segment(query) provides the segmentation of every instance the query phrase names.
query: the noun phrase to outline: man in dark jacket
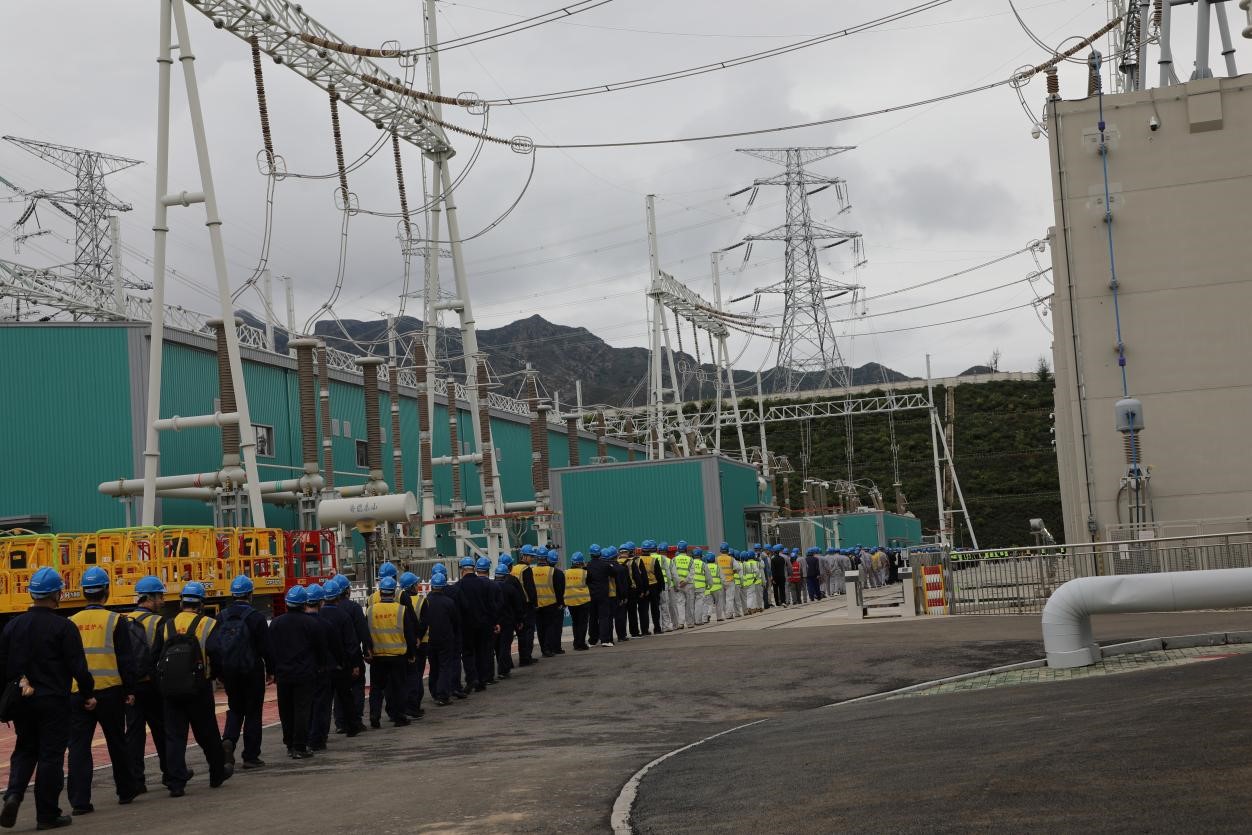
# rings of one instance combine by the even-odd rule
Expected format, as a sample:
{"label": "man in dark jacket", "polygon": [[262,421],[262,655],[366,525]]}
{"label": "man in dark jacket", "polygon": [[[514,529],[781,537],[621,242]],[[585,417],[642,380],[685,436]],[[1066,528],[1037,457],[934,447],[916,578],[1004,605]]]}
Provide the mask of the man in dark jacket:
{"label": "man in dark jacket", "polygon": [[311,582],[306,587],[307,599],[306,612],[314,616],[323,633],[327,654],[323,664],[318,670],[311,709],[308,745],[310,751],[325,750],[330,729],[335,677],[347,664],[347,655],[340,642],[334,625],[320,617],[325,598],[325,590],[319,583]]}
{"label": "man in dark jacket", "polygon": [[554,655],[564,654],[562,647],[565,607],[565,580],[564,571],[559,567],[560,555],[558,551],[550,549],[547,554],[548,563],[552,571],[552,579],[553,589],[556,600],[555,610],[547,621],[547,651]]}
{"label": "man in dark jacket", "polygon": [[[352,697],[351,702],[336,703],[335,708],[336,733],[345,733],[350,730],[365,731],[365,725],[363,721],[365,698],[365,669],[362,664],[359,674],[352,678],[350,686]],[[339,605],[348,615],[364,659],[368,660],[372,652],[372,644],[367,621],[362,607],[350,597],[351,583],[344,575],[336,575],[330,579],[337,584],[340,590]]]}
{"label": "man in dark jacket", "polygon": [[410,609],[417,623],[417,644],[415,658],[406,668],[404,690],[404,714],[411,719],[421,719],[424,715],[422,704],[424,686],[422,681],[427,661],[428,639],[421,617],[426,598],[419,591],[420,578],[412,572],[406,571],[398,579],[400,589],[399,602]]}
{"label": "man in dark jacket", "polygon": [[494,633],[494,622],[490,614],[489,593],[486,580],[476,574],[474,558],[466,557],[459,562],[461,575],[456,585],[455,598],[458,604],[461,618],[462,648],[461,653],[465,679],[465,690],[485,691],[486,684],[480,680],[477,653],[489,645],[489,636]]}
{"label": "man in dark jacket", "polygon": [[779,544],[775,544],[771,550],[773,555],[770,560],[772,585],[775,605],[782,607],[787,605],[786,588],[787,580],[790,568],[787,558],[783,555],[783,547]]}
{"label": "man in dark jacket", "polygon": [[520,667],[525,667],[537,662],[533,657],[536,626],[537,592],[531,565],[534,555],[534,547],[528,544],[522,546],[519,553],[521,562],[511,567],[511,572],[521,583],[525,596],[525,600],[522,627],[518,630],[517,641]]}
{"label": "man in dark jacket", "polygon": [[512,645],[514,637],[522,627],[525,614],[525,594],[521,581],[510,573],[512,561],[508,555],[501,555],[496,571],[496,584],[501,594],[501,604],[497,614],[497,622],[499,629],[495,641],[495,652],[498,677],[502,679],[510,678],[513,666],[512,655]]}
{"label": "man in dark jacket", "polygon": [[805,576],[808,598],[809,602],[820,600],[824,596],[821,590],[819,581],[821,569],[817,547],[811,547],[806,550],[805,563]]}
{"label": "man in dark jacket", "polygon": [[610,559],[605,559],[601,548],[597,544],[590,547],[590,559],[587,564],[586,584],[590,595],[592,615],[591,622],[591,631],[595,638],[589,643],[598,643],[602,646],[613,646],[614,610],[614,603],[616,599],[616,574],[614,566]]}
{"label": "man in dark jacket", "polygon": [[[334,701],[338,704],[350,704],[352,700],[351,682],[362,675],[364,663],[360,644],[349,614],[342,606],[342,599],[345,593],[341,585],[333,581],[328,581],[323,585],[326,597],[319,616],[330,626],[333,639],[339,646],[339,653],[334,653],[344,659],[343,666],[332,675],[331,686]],[[349,737],[356,736],[361,729],[353,727],[345,730]]]}
{"label": "man in dark jacket", "polygon": [[[262,736],[262,713],[267,679],[273,681],[273,661],[266,617],[252,606],[253,580],[241,574],[233,579],[230,585],[233,603],[220,612],[218,628],[212,634],[213,650],[223,661],[217,672],[226,690],[228,706],[222,738],[226,760],[233,764],[241,730],[244,742],[242,757],[244,770],[265,765],[260,759]],[[225,645],[235,641],[247,641],[247,650]]]}
{"label": "man in dark jacket", "polygon": [[627,633],[630,605],[630,596],[632,583],[628,558],[616,548],[610,547],[610,552],[614,570],[614,595],[613,618],[618,642],[624,642],[630,639]]}
{"label": "man in dark jacket", "polygon": [[36,819],[39,828],[58,828],[70,825],[73,818],[61,814],[59,799],[64,782],[63,763],[68,744],[71,711],[70,704],[71,680],[76,683],[85,709],[95,708],[94,679],[88,668],[79,631],[69,620],[55,614],[64,586],[58,571],[46,566],[36,571],[27,585],[33,606],[7,623],[0,637],[0,667],[6,683],[21,679],[27,693],[13,719],[16,741],[10,760],[10,773],[0,815],[0,827],[13,827],[30,779],[35,776]]}
{"label": "man in dark jacket", "polygon": [[276,692],[284,743],[291,759],[303,759],[313,756],[308,747],[308,735],[315,686],[319,669],[326,667],[329,654],[325,642],[325,633],[315,616],[306,613],[307,591],[303,586],[293,586],[286,594],[285,600],[288,610],[273,621],[270,628],[275,665]]}
{"label": "man in dark jacket", "polygon": [[498,585],[490,580],[491,560],[487,557],[479,557],[474,565],[478,584],[485,592],[486,618],[477,638],[475,650],[475,659],[477,667],[479,684],[483,686],[495,684],[495,665],[496,661],[495,640],[500,630],[498,621],[500,612],[503,606],[503,595]]}
{"label": "man in dark jacket", "polygon": [[432,684],[432,691],[436,705],[447,706],[455,689],[457,672],[456,652],[460,639],[461,628],[459,608],[456,602],[445,593],[448,585],[446,575],[435,573],[431,580],[431,591],[423,608],[423,623],[430,638],[428,651],[438,662],[431,667],[436,677]]}

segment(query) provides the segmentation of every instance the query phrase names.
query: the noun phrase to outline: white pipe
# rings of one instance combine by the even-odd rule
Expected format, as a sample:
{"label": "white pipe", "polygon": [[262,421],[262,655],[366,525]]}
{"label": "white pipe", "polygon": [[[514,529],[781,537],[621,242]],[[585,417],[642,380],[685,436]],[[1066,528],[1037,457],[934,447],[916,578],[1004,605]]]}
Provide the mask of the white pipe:
{"label": "white pipe", "polygon": [[187,429],[239,424],[240,417],[238,412],[221,413],[217,412],[211,414],[186,417],[176,415],[170,418],[157,420],[155,424],[158,430],[167,431],[181,431]]}
{"label": "white pipe", "polygon": [[1055,668],[1072,668],[1092,665],[1101,659],[1101,650],[1094,640],[1090,619],[1093,614],[1178,611],[1245,607],[1252,604],[1252,568],[1238,568],[1079,578],[1066,582],[1053,593],[1045,606],[1042,618],[1043,639],[1048,666]]}
{"label": "white pipe", "polygon": [[[235,467],[213,472],[160,477],[155,479],[155,490],[204,487],[215,487],[227,482],[241,485],[245,479],[245,474],[242,468]],[[98,491],[103,494],[116,497],[144,494],[145,479],[119,479],[98,484]]]}

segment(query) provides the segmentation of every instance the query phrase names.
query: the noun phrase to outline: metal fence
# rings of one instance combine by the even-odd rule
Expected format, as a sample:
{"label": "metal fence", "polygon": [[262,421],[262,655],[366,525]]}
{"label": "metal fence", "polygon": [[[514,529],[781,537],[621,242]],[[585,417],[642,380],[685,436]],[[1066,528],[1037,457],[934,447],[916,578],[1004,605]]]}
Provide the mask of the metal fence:
{"label": "metal fence", "polygon": [[1252,567],[1252,533],[1239,533],[1029,548],[970,551],[934,549],[909,551],[909,561],[914,570],[915,582],[921,583],[921,566],[942,565],[949,610],[953,614],[1040,614],[1049,596],[1063,583],[1079,577],[1229,568]]}

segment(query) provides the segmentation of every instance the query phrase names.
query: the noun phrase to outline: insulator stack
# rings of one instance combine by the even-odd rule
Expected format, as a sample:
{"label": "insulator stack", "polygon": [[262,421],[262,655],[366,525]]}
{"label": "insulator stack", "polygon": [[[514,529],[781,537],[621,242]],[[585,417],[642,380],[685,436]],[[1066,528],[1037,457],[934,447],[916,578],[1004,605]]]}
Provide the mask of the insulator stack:
{"label": "insulator stack", "polygon": [[1087,95],[1089,97],[1097,95],[1100,91],[1100,71],[1098,67],[1089,65]]}
{"label": "insulator stack", "polygon": [[597,414],[597,429],[596,433],[597,439],[597,456],[602,460],[607,457],[606,431],[607,431],[605,418],[602,411]]}
{"label": "insulator stack", "polygon": [[317,349],[317,359],[322,430],[322,446],[325,488],[328,492],[334,490],[334,463],[332,425],[329,389],[329,373],[328,352],[325,344],[319,342]]}
{"label": "insulator stack", "polygon": [[485,505],[494,500],[494,455],[490,419],[490,412],[487,394],[489,383],[488,366],[485,358],[480,357],[476,364],[476,376],[478,396],[480,429],[479,446],[481,454],[481,473],[483,485],[483,500]]}
{"label": "insulator stack", "polygon": [[1153,12],[1153,26],[1159,29],[1161,23],[1163,11],[1162,6],[1162,0],[1155,0]]}
{"label": "insulator stack", "polygon": [[[206,323],[214,330],[218,373],[220,412],[224,414],[236,412],[237,408],[227,348],[226,332],[223,320],[213,319]],[[221,427],[222,446],[223,454],[222,460],[223,466],[238,466],[240,462],[240,428],[238,424],[226,424]],[[240,320],[232,319],[232,326],[238,327]]]}
{"label": "insulator stack", "polygon": [[393,488],[396,493],[404,493],[403,466],[403,457],[400,433],[400,416],[398,370],[395,365],[390,365],[389,370],[389,383],[393,468]]}
{"label": "insulator stack", "polygon": [[314,364],[314,351],[318,346],[318,341],[310,339],[293,339],[288,345],[296,350],[301,446],[304,468],[306,473],[312,474],[318,471],[317,399]]}
{"label": "insulator stack", "polygon": [[414,343],[415,370],[417,385],[417,404],[419,439],[419,454],[420,478],[424,493],[428,487],[433,490],[432,455],[432,430],[428,399],[428,373],[426,348],[424,342],[418,341]]}
{"label": "insulator stack", "polygon": [[1123,434],[1123,443],[1126,462],[1128,466],[1136,466],[1142,468],[1144,458],[1142,436],[1137,433],[1128,432]]}
{"label": "insulator stack", "polygon": [[272,140],[266,95],[262,70],[261,55],[258,38],[254,35],[249,37],[258,104],[259,115],[264,148],[269,171],[273,173],[275,169],[275,157]]}
{"label": "insulator stack", "polygon": [[790,479],[784,478],[783,481],[783,507],[789,512],[791,507],[790,492]]}
{"label": "insulator stack", "polygon": [[572,467],[580,466],[579,423],[579,417],[566,417],[568,445],[569,465]]}
{"label": "insulator stack", "polygon": [[448,398],[449,438],[452,462],[452,507],[459,508],[462,504],[461,466],[459,462],[460,452],[460,445],[458,427],[459,410],[456,404],[453,381],[449,379],[447,384]]}
{"label": "insulator stack", "polygon": [[392,135],[392,143],[398,191],[401,209],[401,214],[404,226],[404,240],[406,244],[412,237],[409,208],[407,198],[398,134],[393,130]]}
{"label": "insulator stack", "polygon": [[367,462],[371,480],[382,480],[382,428],[380,418],[378,376],[378,367],[385,361],[379,357],[361,357],[354,362],[361,368],[363,379],[364,408],[367,436]]}
{"label": "insulator stack", "polygon": [[1045,71],[1046,89],[1049,99],[1055,99],[1059,98],[1059,77],[1056,68],[1052,67]]}
{"label": "insulator stack", "polygon": [[330,106],[333,136],[342,201],[345,210],[349,209],[349,193],[345,160],[338,108],[339,96],[333,82],[329,87]]}
{"label": "insulator stack", "polygon": [[302,33],[298,35],[300,40],[311,45],[350,55],[361,57],[388,58],[399,58],[404,52],[397,48],[379,48],[361,47],[340,42],[330,40],[313,35]]}

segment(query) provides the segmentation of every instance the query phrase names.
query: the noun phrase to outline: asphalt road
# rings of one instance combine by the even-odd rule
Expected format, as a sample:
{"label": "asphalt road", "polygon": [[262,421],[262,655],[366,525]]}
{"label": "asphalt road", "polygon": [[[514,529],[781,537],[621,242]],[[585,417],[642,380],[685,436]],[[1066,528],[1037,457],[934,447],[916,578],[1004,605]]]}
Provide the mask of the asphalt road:
{"label": "asphalt road", "polygon": [[[244,825],[270,833],[324,831],[511,833],[608,830],[611,807],[624,782],[641,766],[664,753],[730,727],[762,718],[775,718],[791,729],[766,745],[715,763],[676,758],[672,782],[655,773],[645,781],[639,811],[643,830],[653,832],[728,830],[701,812],[693,797],[725,802],[739,790],[734,775],[765,774],[768,749],[784,741],[815,757],[843,734],[835,711],[807,713],[820,705],[927,680],[1042,656],[1037,617],[969,617],[804,627],[743,629],[739,623],[649,638],[543,660],[484,693],[442,709],[427,702],[427,717],[409,728],[372,731],[353,740],[332,736],[330,751],[297,763],[285,758],[278,729],[267,729],[263,756],[271,765],[260,771],[239,773],[220,790],[209,789],[198,750],[188,756],[198,773],[184,798],[174,800],[155,790],[126,808],[113,805],[107,770],[96,772],[95,813],[78,822],[100,832],[151,831],[176,825],[180,833],[218,833]],[[1248,614],[1121,616],[1096,622],[1098,637],[1108,640],[1248,628]],[[876,705],[862,730],[886,766],[903,746],[886,742],[917,704],[909,700]],[[887,802],[914,781],[906,768],[875,789]],[[750,619],[764,628],[817,612],[820,605]],[[838,828],[818,824],[797,806],[796,831]],[[834,769],[818,791],[842,792],[843,781]],[[18,827],[31,828],[34,810],[29,794]],[[793,774],[797,760],[778,767],[780,776]],[[1033,758],[1040,744],[1032,740],[1021,755]],[[919,739],[914,745],[942,754],[942,748]],[[721,779],[732,787],[724,791],[711,789]],[[1102,763],[1108,774],[1116,773],[1117,763]],[[790,797],[790,777],[778,797]],[[874,798],[843,795],[851,803]]]}

